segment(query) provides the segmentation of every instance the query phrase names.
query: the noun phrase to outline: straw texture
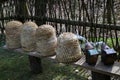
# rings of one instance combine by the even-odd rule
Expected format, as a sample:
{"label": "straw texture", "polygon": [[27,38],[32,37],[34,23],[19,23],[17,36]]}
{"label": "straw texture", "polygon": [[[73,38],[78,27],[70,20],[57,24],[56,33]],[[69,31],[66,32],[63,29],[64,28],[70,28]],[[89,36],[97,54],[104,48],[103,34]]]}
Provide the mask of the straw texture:
{"label": "straw texture", "polygon": [[61,34],[58,38],[58,44],[56,50],[56,58],[59,62],[64,63],[71,63],[76,61],[81,58],[81,49],[79,43],[79,42],[76,35],[72,33],[68,32]]}
{"label": "straw texture", "polygon": [[22,27],[21,30],[21,41],[22,49],[25,51],[34,51],[36,47],[35,36],[36,30],[38,27],[36,23],[29,21],[30,22],[25,22]]}
{"label": "straw texture", "polygon": [[20,40],[20,34],[21,30],[20,32],[21,29],[20,28],[22,27],[22,23],[18,21],[11,21],[7,23],[5,27],[6,37],[6,44],[9,49],[21,48],[19,47],[21,47]]}
{"label": "straw texture", "polygon": [[56,32],[54,28],[50,25],[43,25],[39,26],[39,27],[36,32],[36,42],[37,48],[36,46],[36,51],[40,53],[41,55],[42,56],[47,57],[45,56],[50,56],[55,55],[55,50],[57,43]]}

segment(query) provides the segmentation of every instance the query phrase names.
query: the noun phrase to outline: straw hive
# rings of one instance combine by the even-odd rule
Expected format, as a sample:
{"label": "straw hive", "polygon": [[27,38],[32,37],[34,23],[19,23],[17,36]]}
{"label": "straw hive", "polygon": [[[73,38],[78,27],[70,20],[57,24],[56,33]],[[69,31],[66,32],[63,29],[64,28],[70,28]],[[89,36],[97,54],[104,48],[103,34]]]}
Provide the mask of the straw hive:
{"label": "straw hive", "polygon": [[38,27],[36,23],[29,21],[30,22],[25,22],[22,27],[21,30],[21,41],[22,49],[25,51],[34,51],[36,47],[35,40],[35,36],[36,30]]}
{"label": "straw hive", "polygon": [[54,28],[50,25],[43,25],[39,26],[39,27],[36,31],[36,50],[39,54],[40,53],[41,56],[45,57],[55,55],[55,50],[57,43],[56,32]]}
{"label": "straw hive", "polygon": [[11,49],[20,48],[21,47],[20,40],[20,31],[22,24],[21,22],[17,21],[11,21],[7,23],[5,27],[6,35],[6,43],[7,47]]}
{"label": "straw hive", "polygon": [[77,36],[75,34],[68,32],[62,34],[58,37],[58,41],[56,51],[56,59],[59,61],[57,62],[66,63],[71,63],[76,61],[81,58],[81,50]]}

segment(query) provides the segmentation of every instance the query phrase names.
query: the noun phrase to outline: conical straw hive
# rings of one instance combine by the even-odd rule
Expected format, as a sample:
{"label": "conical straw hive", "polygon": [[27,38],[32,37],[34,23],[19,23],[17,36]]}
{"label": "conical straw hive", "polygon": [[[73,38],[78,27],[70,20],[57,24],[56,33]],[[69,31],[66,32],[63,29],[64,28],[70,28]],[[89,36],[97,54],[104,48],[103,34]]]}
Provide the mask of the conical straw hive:
{"label": "conical straw hive", "polygon": [[50,25],[43,25],[39,26],[39,27],[36,31],[36,44],[37,48],[36,46],[36,51],[40,53],[40,55],[46,57],[47,56],[51,56],[55,54],[55,50],[57,43],[56,32],[54,28]]}
{"label": "conical straw hive", "polygon": [[11,49],[20,48],[21,47],[20,40],[20,34],[21,30],[20,32],[21,29],[20,28],[22,27],[22,23],[18,21],[11,21],[7,23],[5,27],[6,35],[6,43],[7,47]]}
{"label": "conical straw hive", "polygon": [[21,41],[22,49],[25,51],[34,51],[36,47],[35,36],[36,30],[38,27],[36,23],[29,21],[30,22],[25,22],[22,27],[21,30]]}
{"label": "conical straw hive", "polygon": [[58,41],[56,51],[56,60],[57,58],[58,62],[65,63],[71,63],[76,61],[81,58],[81,54],[82,56],[81,51],[81,50],[77,36],[75,34],[68,32],[62,34],[58,37]]}

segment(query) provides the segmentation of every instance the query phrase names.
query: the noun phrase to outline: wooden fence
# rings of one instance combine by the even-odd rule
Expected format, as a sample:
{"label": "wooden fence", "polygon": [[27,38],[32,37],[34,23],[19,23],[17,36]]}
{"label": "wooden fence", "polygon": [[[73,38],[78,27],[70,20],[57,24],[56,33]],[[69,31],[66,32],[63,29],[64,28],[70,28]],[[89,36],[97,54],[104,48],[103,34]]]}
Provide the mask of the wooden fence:
{"label": "wooden fence", "polygon": [[[111,41],[112,47],[113,47],[120,53],[120,30],[120,1],[118,0],[4,0],[0,0],[0,29],[2,34],[4,34],[4,27],[8,21],[15,20],[19,20],[23,22],[30,20],[34,21],[39,25],[45,24],[49,24],[55,27],[56,30],[58,35],[62,33],[63,32],[72,32],[83,36],[87,38],[88,40],[96,42],[97,41],[103,41],[107,42]],[[2,36],[1,35],[0,41],[4,40]]]}

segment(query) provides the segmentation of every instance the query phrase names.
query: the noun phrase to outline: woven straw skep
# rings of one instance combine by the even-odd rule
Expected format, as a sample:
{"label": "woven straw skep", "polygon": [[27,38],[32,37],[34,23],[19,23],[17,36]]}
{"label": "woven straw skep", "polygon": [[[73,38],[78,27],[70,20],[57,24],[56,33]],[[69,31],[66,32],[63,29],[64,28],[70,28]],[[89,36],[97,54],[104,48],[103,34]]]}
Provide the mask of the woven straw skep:
{"label": "woven straw skep", "polygon": [[82,54],[81,55],[81,50],[77,36],[75,34],[68,32],[62,34],[58,37],[58,41],[56,51],[56,60],[57,58],[58,62],[65,63],[71,63],[76,61],[81,58]]}
{"label": "woven straw skep", "polygon": [[55,50],[57,43],[56,32],[54,28],[50,25],[43,25],[39,26],[39,27],[36,31],[36,47],[37,45],[36,50],[39,54],[40,53],[41,56],[45,57],[55,55]]}
{"label": "woven straw skep", "polygon": [[17,21],[11,21],[7,23],[5,27],[6,37],[6,44],[9,49],[13,49],[20,48],[21,47],[20,40],[20,35],[22,24],[21,22]]}
{"label": "woven straw skep", "polygon": [[29,21],[30,22],[25,22],[22,27],[21,30],[21,41],[22,49],[25,51],[34,51],[36,47],[35,36],[36,30],[38,27],[36,23]]}

